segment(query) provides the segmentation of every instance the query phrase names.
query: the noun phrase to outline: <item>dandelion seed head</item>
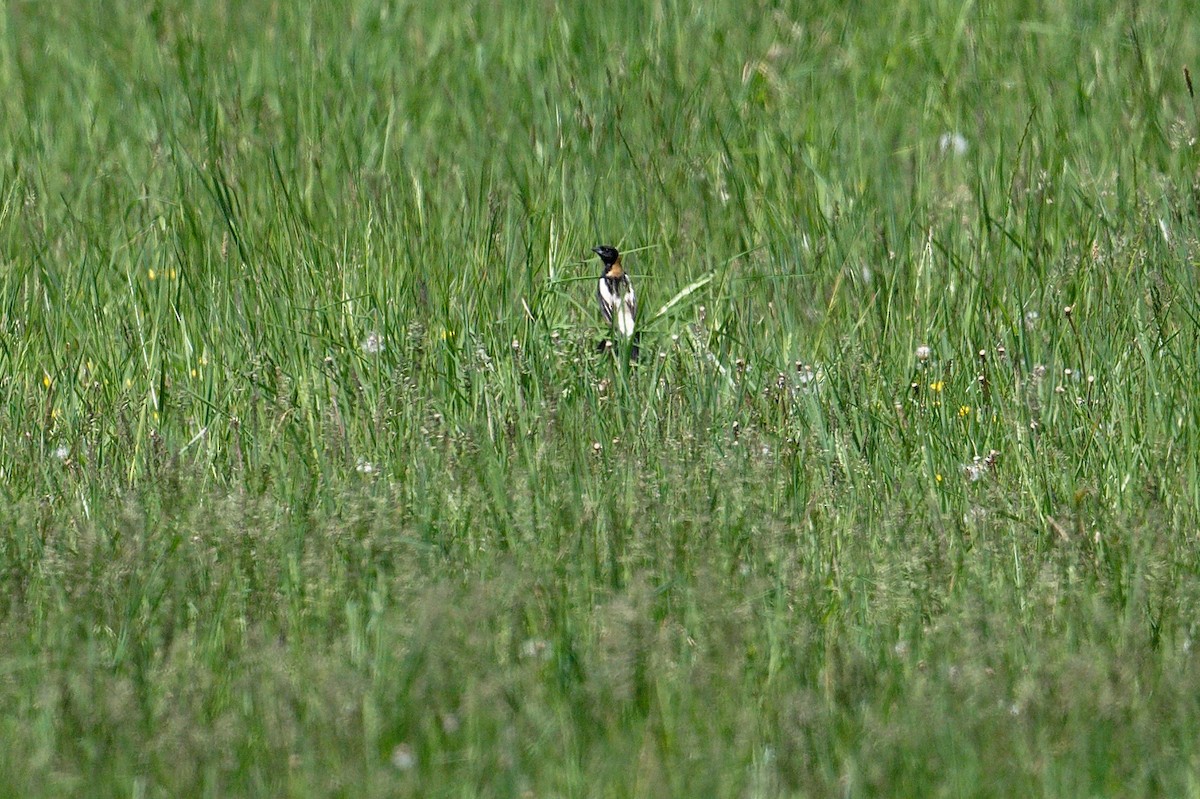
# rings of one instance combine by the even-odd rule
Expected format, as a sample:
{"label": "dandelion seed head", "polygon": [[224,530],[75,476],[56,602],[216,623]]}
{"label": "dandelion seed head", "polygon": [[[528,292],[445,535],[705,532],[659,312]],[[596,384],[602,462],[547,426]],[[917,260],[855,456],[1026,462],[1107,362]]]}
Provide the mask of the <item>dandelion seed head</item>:
{"label": "dandelion seed head", "polygon": [[931,348],[925,345],[917,346],[916,353],[917,360],[923,362],[928,361],[931,355]]}
{"label": "dandelion seed head", "polygon": [[939,151],[944,154],[948,153],[960,157],[966,154],[969,150],[969,144],[966,138],[959,131],[949,131],[939,135],[938,144]]}
{"label": "dandelion seed head", "polygon": [[415,754],[411,746],[406,743],[401,743],[394,747],[390,758],[392,766],[399,771],[410,771],[416,766],[417,762]]}
{"label": "dandelion seed head", "polygon": [[370,355],[377,355],[385,349],[384,338],[378,331],[370,331],[360,344],[360,348],[363,353]]}
{"label": "dandelion seed head", "polygon": [[522,642],[520,649],[521,658],[547,660],[552,656],[553,652],[550,642],[544,639],[536,638],[530,638]]}

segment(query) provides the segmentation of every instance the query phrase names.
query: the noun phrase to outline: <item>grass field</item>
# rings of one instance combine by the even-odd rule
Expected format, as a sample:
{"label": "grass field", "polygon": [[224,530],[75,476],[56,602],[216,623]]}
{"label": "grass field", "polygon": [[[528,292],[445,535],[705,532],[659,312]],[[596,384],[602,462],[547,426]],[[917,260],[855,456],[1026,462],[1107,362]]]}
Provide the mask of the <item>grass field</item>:
{"label": "grass field", "polygon": [[[839,3],[529,3],[356,0],[342,4],[164,0],[7,0],[0,20],[0,795],[18,797],[999,797],[1200,796],[1200,293],[1200,113],[1183,68],[1200,73],[1200,19],[1189,0]],[[596,354],[595,244],[623,247],[639,294],[642,356],[636,366]]]}

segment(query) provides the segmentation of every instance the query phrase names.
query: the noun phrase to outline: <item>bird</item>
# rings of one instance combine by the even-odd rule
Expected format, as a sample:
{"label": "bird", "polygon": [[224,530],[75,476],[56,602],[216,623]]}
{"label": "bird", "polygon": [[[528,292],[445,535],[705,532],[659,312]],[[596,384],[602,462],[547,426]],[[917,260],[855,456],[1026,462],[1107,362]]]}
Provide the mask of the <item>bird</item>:
{"label": "bird", "polygon": [[[602,316],[611,329],[621,338],[632,343],[631,357],[637,358],[637,333],[635,327],[637,302],[635,292],[631,281],[621,262],[621,255],[615,247],[602,245],[592,249],[602,260],[603,270],[598,281],[597,296]],[[601,343],[601,348],[608,348],[609,342]]]}

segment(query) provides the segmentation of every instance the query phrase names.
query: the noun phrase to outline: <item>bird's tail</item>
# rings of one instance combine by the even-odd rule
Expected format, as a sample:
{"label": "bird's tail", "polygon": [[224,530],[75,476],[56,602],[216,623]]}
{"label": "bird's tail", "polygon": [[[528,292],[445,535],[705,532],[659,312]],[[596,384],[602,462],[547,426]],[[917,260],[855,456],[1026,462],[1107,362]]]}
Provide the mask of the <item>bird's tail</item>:
{"label": "bird's tail", "polygon": [[598,353],[611,352],[615,354],[619,354],[622,347],[629,347],[630,361],[636,361],[640,353],[640,342],[641,334],[640,331],[635,333],[631,338],[620,337],[613,339],[606,338],[599,341],[596,348]]}

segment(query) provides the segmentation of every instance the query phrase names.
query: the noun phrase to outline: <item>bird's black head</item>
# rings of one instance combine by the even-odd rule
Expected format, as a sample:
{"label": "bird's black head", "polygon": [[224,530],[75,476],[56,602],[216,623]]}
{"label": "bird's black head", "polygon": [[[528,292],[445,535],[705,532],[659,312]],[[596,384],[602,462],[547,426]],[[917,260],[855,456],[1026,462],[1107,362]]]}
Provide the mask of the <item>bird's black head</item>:
{"label": "bird's black head", "polygon": [[602,245],[593,248],[593,252],[595,252],[606,266],[611,266],[619,261],[620,255],[616,248],[606,245]]}

